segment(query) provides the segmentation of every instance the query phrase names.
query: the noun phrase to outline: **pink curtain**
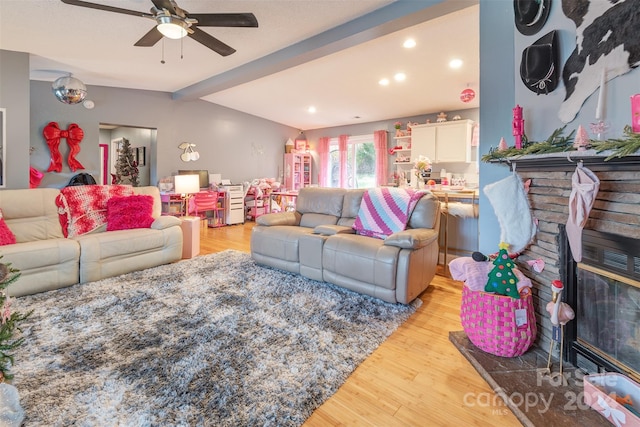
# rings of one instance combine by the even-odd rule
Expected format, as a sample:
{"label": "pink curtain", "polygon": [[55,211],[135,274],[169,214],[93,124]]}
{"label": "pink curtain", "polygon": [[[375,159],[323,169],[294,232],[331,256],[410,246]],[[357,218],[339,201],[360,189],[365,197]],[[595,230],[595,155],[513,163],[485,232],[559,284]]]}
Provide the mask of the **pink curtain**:
{"label": "pink curtain", "polygon": [[318,183],[320,187],[325,187],[329,186],[328,183],[330,161],[329,160],[329,137],[321,137],[318,142],[317,150],[319,155],[319,174]]}
{"label": "pink curtain", "polygon": [[374,131],[375,168],[376,176],[376,185],[379,186],[386,185],[388,181],[387,174],[388,174],[387,157],[387,131],[384,130]]}
{"label": "pink curtain", "polygon": [[339,187],[344,188],[348,188],[347,160],[347,149],[348,135],[340,135],[338,139],[339,145],[340,176]]}

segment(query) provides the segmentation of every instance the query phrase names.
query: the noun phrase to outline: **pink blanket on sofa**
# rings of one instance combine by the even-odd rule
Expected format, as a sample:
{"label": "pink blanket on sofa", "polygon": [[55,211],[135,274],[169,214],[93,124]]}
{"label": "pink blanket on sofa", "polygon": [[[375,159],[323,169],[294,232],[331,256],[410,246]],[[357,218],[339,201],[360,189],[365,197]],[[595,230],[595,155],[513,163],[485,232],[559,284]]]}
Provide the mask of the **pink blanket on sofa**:
{"label": "pink blanket on sofa", "polygon": [[362,235],[384,239],[388,236],[394,233],[405,229],[411,214],[418,201],[425,193],[424,191],[415,191],[410,189],[383,187],[383,188],[368,189],[363,196],[357,218],[353,226],[357,233]]}
{"label": "pink blanket on sofa", "polygon": [[63,188],[56,199],[60,221],[63,231],[64,237],[75,237],[93,231],[107,223],[107,202],[112,197],[133,195],[132,187],[123,185],[84,185],[82,186],[73,186]]}

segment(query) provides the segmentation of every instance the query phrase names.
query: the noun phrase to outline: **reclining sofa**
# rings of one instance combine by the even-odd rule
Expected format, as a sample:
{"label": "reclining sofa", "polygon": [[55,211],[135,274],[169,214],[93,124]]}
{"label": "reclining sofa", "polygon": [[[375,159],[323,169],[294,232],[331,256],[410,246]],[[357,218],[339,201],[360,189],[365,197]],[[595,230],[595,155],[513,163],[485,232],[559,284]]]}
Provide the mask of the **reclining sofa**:
{"label": "reclining sofa", "polygon": [[161,204],[158,187],[132,187],[133,194],[153,196],[152,220],[151,228],[137,228],[124,230],[106,231],[106,224],[86,234],[73,237],[65,237],[59,217],[59,209],[55,203],[61,191],[53,188],[6,190],[0,191],[0,207],[4,221],[15,237],[16,243],[0,246],[1,263],[9,263],[21,273],[21,277],[7,288],[11,296],[19,296],[37,293],[114,276],[180,260],[182,255],[182,232],[179,218],[161,215]]}
{"label": "reclining sofa", "polygon": [[440,215],[440,204],[436,196],[428,192],[418,201],[409,218],[406,229],[382,239],[357,234],[353,228],[365,190],[361,189],[351,190],[332,188],[304,187],[298,194],[295,211],[266,214],[258,217],[251,236],[251,256],[257,263],[301,275],[311,279],[330,283],[393,303],[408,304],[427,288],[435,275],[439,251],[438,238]]}

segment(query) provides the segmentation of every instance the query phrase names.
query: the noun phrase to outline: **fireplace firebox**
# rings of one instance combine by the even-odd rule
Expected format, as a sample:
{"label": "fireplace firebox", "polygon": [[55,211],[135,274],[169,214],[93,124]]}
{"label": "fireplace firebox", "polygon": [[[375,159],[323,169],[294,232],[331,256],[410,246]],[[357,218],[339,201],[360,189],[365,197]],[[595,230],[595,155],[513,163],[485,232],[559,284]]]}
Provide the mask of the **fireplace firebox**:
{"label": "fireplace firebox", "polygon": [[567,302],[575,309],[576,319],[567,325],[566,338],[569,343],[565,357],[572,364],[590,373],[607,371],[623,373],[640,382],[640,240],[594,230],[583,230],[583,255],[581,263],[574,263],[567,250],[566,261]]}

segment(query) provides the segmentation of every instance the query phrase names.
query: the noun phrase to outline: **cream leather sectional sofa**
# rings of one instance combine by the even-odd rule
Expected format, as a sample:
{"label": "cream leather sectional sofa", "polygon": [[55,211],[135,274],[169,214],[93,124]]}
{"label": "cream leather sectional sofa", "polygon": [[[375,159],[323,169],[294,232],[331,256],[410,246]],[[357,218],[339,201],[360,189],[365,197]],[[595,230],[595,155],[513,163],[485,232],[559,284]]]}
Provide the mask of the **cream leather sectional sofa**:
{"label": "cream leather sectional sofa", "polygon": [[337,285],[393,303],[409,303],[428,287],[435,274],[439,252],[438,235],[440,216],[440,205],[437,197],[429,193],[422,197],[411,214],[406,230],[392,234],[384,240],[355,234],[352,228],[365,190],[354,190],[304,187],[297,196],[296,211],[266,214],[258,217],[251,236],[251,256],[257,263],[299,274],[308,278]]}
{"label": "cream leather sectional sofa", "polygon": [[182,234],[179,218],[161,215],[160,193],[157,187],[133,187],[134,194],[146,194],[154,197],[153,214],[154,221],[151,228],[111,231],[105,231],[106,227],[84,235],[72,238],[64,238],[55,201],[61,190],[49,188],[0,191],[0,208],[6,223],[15,236],[17,243],[0,247],[1,262],[9,262],[21,272],[21,277],[7,288],[10,295],[21,296],[97,280],[180,260],[182,253]]}

